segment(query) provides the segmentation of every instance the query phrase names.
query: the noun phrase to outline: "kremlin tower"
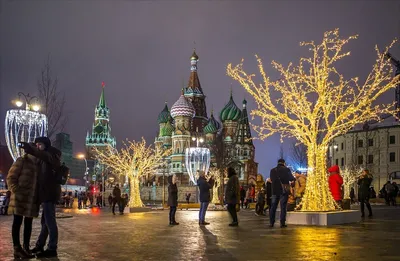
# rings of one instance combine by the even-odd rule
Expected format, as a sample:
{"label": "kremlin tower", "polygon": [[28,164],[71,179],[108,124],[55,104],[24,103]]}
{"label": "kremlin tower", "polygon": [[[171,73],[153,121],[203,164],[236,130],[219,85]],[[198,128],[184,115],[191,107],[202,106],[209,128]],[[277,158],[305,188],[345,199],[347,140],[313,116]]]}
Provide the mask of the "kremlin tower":
{"label": "kremlin tower", "polygon": [[93,152],[93,148],[95,147],[99,149],[103,148],[109,145],[116,147],[116,142],[115,138],[111,136],[111,128],[109,123],[110,119],[110,111],[106,104],[104,88],[106,84],[102,83],[102,90],[99,102],[95,109],[95,120],[92,126],[92,130],[90,135],[88,131],[87,134],[85,144],[87,155],[87,159],[95,160],[95,156]]}

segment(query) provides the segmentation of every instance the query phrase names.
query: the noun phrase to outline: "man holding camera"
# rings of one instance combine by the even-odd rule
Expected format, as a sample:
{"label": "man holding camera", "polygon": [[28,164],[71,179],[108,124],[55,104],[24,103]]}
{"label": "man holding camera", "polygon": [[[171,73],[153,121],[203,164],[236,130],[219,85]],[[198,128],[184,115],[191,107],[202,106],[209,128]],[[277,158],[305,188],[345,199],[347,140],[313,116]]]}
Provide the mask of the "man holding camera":
{"label": "man holding camera", "polygon": [[[38,159],[38,166],[39,170],[38,181],[38,192],[39,202],[41,205],[43,210],[41,220],[41,231],[34,249],[32,249],[32,253],[35,253],[38,258],[45,257],[57,257],[58,229],[56,221],[55,207],[61,195],[61,187],[56,178],[55,172],[60,166],[61,151],[51,146],[51,142],[49,138],[45,137],[39,137],[35,139],[34,144],[25,143],[21,143],[21,146],[24,150],[26,154],[32,155]],[[49,237],[49,241],[46,250],[43,249],[46,243],[47,237]]]}

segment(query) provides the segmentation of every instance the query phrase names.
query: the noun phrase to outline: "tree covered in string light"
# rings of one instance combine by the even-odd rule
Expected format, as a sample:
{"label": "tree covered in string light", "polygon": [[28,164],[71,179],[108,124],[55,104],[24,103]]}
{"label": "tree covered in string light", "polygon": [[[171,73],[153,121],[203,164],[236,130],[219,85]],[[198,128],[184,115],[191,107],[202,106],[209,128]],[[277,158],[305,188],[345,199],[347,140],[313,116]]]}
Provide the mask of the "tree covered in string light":
{"label": "tree covered in string light", "polygon": [[[394,41],[382,51],[375,47],[377,58],[372,70],[365,80],[361,81],[356,77],[347,80],[335,67],[336,62],[349,55],[351,52],[344,52],[343,48],[350,40],[358,38],[354,35],[347,38],[339,37],[339,29],[331,31],[325,32],[321,43],[317,44],[313,41],[299,44],[308,48],[311,54],[309,57],[300,58],[299,64],[294,66],[291,62],[286,68],[273,60],[272,65],[281,75],[280,79],[272,80],[267,76],[261,59],[256,55],[262,82],[258,84],[254,79],[255,74],[248,74],[243,68],[243,61],[235,66],[228,64],[227,69],[227,75],[238,81],[255,100],[258,108],[251,111],[251,116],[261,118],[261,124],[252,126],[262,140],[278,132],[283,137],[294,138],[307,147],[307,157],[309,170],[305,195],[302,200],[302,211],[328,211],[337,208],[329,190],[327,178],[327,149],[334,138],[349,131],[357,124],[372,120],[381,121],[380,115],[385,114],[395,115],[397,111],[393,103],[385,104],[376,101],[386,92],[400,83],[400,76],[393,76],[393,70],[389,60],[385,55],[395,42]],[[279,98],[274,98],[277,93]]]}
{"label": "tree covered in string light", "polygon": [[157,168],[158,168],[169,151],[155,148],[147,145],[145,140],[143,137],[140,142],[134,141],[128,141],[123,144],[123,148],[118,151],[110,145],[105,149],[94,149],[96,157],[100,162],[102,164],[111,170],[116,174],[122,177],[128,177],[130,186],[130,196],[129,207],[142,207],[143,205],[140,195],[140,189],[139,185],[141,177],[148,177],[154,174]]}

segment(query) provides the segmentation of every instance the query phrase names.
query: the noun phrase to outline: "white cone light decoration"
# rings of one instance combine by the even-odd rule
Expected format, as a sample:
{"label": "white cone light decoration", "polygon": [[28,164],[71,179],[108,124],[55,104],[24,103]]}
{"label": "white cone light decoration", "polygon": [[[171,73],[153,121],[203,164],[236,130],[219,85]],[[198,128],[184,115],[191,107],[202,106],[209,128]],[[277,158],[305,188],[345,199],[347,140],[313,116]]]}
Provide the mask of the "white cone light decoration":
{"label": "white cone light decoration", "polygon": [[18,147],[18,142],[34,142],[35,138],[42,136],[46,136],[48,124],[47,119],[45,115],[35,111],[26,110],[22,109],[13,109],[7,111],[5,121],[5,135],[7,145],[10,153],[14,160],[23,155],[23,150]]}
{"label": "white cone light decoration", "polygon": [[210,163],[210,150],[207,148],[196,147],[192,147],[190,148],[186,148],[185,153],[185,165],[191,181],[195,184],[197,183],[197,171],[204,171],[206,175],[207,174],[209,169]]}

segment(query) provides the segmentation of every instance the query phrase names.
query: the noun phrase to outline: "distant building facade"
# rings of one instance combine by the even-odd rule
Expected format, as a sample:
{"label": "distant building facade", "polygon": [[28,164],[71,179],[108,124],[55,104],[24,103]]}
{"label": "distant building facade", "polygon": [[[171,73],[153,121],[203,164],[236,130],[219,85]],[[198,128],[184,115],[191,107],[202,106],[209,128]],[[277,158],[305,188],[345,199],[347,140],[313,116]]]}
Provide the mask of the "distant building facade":
{"label": "distant building facade", "polygon": [[356,166],[369,169],[371,173],[374,177],[373,184],[375,190],[379,191],[388,180],[400,179],[400,124],[393,117],[389,117],[381,123],[378,123],[361,126],[345,134],[334,139],[330,149],[331,163],[341,167],[348,166]]}

